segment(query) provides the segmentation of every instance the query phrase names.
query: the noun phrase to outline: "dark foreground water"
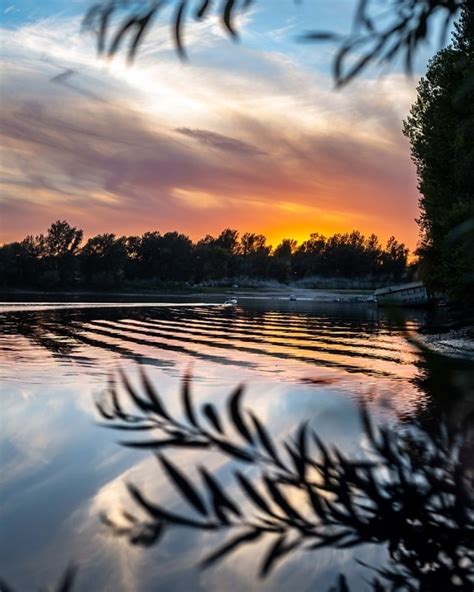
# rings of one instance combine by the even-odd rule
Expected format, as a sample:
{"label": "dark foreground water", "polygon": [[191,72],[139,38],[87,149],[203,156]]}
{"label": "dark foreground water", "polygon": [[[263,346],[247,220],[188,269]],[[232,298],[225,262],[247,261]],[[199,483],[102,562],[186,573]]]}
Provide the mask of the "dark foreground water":
{"label": "dark foreground water", "polygon": [[[386,558],[386,549],[372,545],[346,550],[333,549],[292,556],[266,580],[257,579],[258,563],[267,541],[245,548],[208,571],[200,572],[195,564],[222,539],[217,535],[180,529],[170,531],[159,545],[146,550],[112,536],[99,520],[101,512],[116,513],[131,506],[125,483],[132,482],[170,509],[183,507],[150,452],[132,450],[119,445],[122,435],[99,426],[93,398],[104,389],[109,375],[120,367],[136,380],[138,362],[143,365],[172,412],[180,414],[180,378],[191,367],[195,401],[212,401],[219,409],[236,383],[247,384],[245,404],[265,423],[277,440],[291,433],[301,420],[308,420],[321,438],[353,453],[364,445],[358,413],[358,401],[365,400],[378,421],[397,422],[411,415],[437,418],[444,411],[454,423],[472,397],[473,367],[467,362],[427,357],[408,339],[425,319],[425,313],[407,310],[390,317],[371,306],[277,301],[249,300],[233,309],[210,303],[46,304],[0,304],[1,399],[0,574],[14,589],[27,592],[56,581],[71,561],[80,567],[76,590],[106,592],[288,590],[327,590],[341,570],[348,575],[355,591],[365,590],[366,570],[354,561],[354,557],[382,566]],[[170,452],[170,458],[193,479],[197,461],[216,475],[225,470],[222,457],[205,452]],[[234,486],[229,480],[223,484],[230,492]]]}

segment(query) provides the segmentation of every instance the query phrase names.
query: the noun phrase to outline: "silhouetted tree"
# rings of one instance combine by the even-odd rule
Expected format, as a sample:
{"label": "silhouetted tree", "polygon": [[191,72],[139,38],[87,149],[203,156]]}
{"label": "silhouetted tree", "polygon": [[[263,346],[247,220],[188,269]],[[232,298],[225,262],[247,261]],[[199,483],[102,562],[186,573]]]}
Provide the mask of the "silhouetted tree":
{"label": "silhouetted tree", "polygon": [[39,250],[42,263],[41,283],[43,287],[67,287],[74,284],[78,272],[77,257],[83,236],[83,231],[71,226],[65,221],[58,220],[51,225],[47,232],[46,236],[41,235],[35,239]]}
{"label": "silhouetted tree", "polygon": [[195,281],[200,282],[206,279],[212,279],[229,278],[235,276],[238,272],[238,255],[239,251],[238,232],[232,229],[224,229],[217,238],[208,235],[198,242],[194,250],[194,275]]}
{"label": "silhouetted tree", "polygon": [[269,275],[280,281],[285,281],[293,279],[293,266],[292,264],[293,256],[297,248],[297,241],[293,239],[283,239],[279,245],[274,249],[269,268]]}
{"label": "silhouetted tree", "polygon": [[239,234],[237,230],[228,228],[221,232],[215,241],[216,245],[224,249],[233,255],[237,254],[239,247]]}
{"label": "silhouetted tree", "polygon": [[438,53],[430,62],[427,73],[418,86],[418,96],[404,125],[404,132],[411,144],[412,157],[417,169],[419,189],[421,194],[420,205],[421,214],[419,221],[422,237],[419,253],[422,259],[422,269],[429,287],[452,295],[465,301],[469,299],[474,303],[474,264],[472,255],[474,247],[474,11],[472,3],[466,3],[463,8],[461,21],[457,23],[452,44]]}
{"label": "silhouetted tree", "polygon": [[161,243],[161,262],[160,279],[164,280],[179,281],[184,281],[190,278],[192,274],[192,259],[193,247],[192,242],[186,235],[176,232],[168,232],[163,235]]}
{"label": "silhouetted tree", "polygon": [[141,262],[140,253],[143,237],[137,236],[129,236],[125,238],[125,246],[127,254],[127,261],[125,269],[125,276],[127,280],[134,281],[141,277]]}
{"label": "silhouetted tree", "polygon": [[101,234],[89,239],[81,251],[81,267],[85,280],[86,284],[94,288],[105,289],[115,288],[119,286],[124,276],[124,270],[127,259],[127,252],[124,238],[117,239],[114,234],[106,234]]}
{"label": "silhouetted tree", "polygon": [[51,225],[44,240],[44,257],[60,258],[69,255],[74,255],[78,253],[83,236],[83,231],[71,226],[65,221],[58,220]]}
{"label": "silhouetted tree", "polygon": [[257,277],[263,277],[267,276],[268,266],[268,257],[271,251],[271,246],[266,245],[266,238],[264,235],[252,233],[246,233],[241,237],[240,246],[240,250],[242,257],[242,270],[245,275]]}
{"label": "silhouetted tree", "polygon": [[296,252],[293,258],[293,267],[297,276],[298,277],[311,276],[324,274],[326,269],[325,260],[326,238],[318,233],[313,233],[307,241],[303,242]]}
{"label": "silhouetted tree", "polygon": [[[367,239],[365,244],[366,258],[366,270],[368,274],[375,276],[377,273],[381,265],[382,249],[378,238],[375,234],[371,234]],[[408,250],[406,249],[405,265],[406,267],[406,259],[408,255]]]}
{"label": "silhouetted tree", "polygon": [[0,248],[0,279],[4,288],[12,287],[35,288],[39,286],[40,277],[40,249],[38,244],[34,237],[28,236],[23,241],[2,245]]}
{"label": "silhouetted tree", "polygon": [[399,281],[407,267],[408,249],[402,244],[400,244],[393,236],[388,239],[386,249],[381,254],[382,270],[388,275]]}

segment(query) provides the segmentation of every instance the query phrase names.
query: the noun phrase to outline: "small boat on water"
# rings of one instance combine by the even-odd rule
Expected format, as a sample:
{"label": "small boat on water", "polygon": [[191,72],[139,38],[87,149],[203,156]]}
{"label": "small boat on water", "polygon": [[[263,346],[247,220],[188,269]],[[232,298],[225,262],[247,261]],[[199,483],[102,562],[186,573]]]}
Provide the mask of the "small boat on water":
{"label": "small boat on water", "polygon": [[375,290],[371,301],[380,306],[422,306],[427,305],[430,301],[427,290],[422,281],[413,282]]}
{"label": "small boat on water", "polygon": [[289,301],[296,301],[297,299],[296,295],[292,294],[289,297]]}
{"label": "small boat on water", "polygon": [[224,303],[224,306],[233,306],[237,305],[238,302],[237,299],[233,298],[229,298],[231,299],[227,299]]}

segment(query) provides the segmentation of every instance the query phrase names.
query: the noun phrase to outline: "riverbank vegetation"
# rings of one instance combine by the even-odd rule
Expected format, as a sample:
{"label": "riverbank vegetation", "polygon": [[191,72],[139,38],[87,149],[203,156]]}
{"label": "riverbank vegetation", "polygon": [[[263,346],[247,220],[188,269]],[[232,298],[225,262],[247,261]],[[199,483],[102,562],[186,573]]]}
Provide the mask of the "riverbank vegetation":
{"label": "riverbank vegetation", "polygon": [[430,290],[445,294],[467,306],[474,307],[474,265],[472,255],[474,251],[474,176],[473,172],[474,154],[474,7],[467,2],[463,7],[461,17],[456,25],[451,45],[437,53],[431,61],[426,74],[421,80],[418,89],[418,96],[404,124],[404,132],[411,144],[412,157],[417,169],[420,198],[420,245],[418,250],[423,278]]}
{"label": "riverbank vegetation", "polygon": [[0,275],[3,288],[39,289],[56,290],[78,288],[101,290],[128,288],[158,287],[172,283],[183,285],[217,281],[226,278],[273,279],[280,282],[289,282],[315,276],[326,278],[370,278],[380,285],[401,280],[408,272],[407,261],[409,250],[392,236],[384,247],[373,233],[368,238],[356,231],[325,237],[316,233],[300,245],[294,239],[285,239],[273,249],[263,234],[244,233],[241,237],[235,229],[225,229],[216,237],[208,235],[197,242],[178,232],[147,232],[140,236],[117,236],[113,234],[100,234],[83,241],[83,231],[71,226],[65,221],[58,221],[52,224],[45,235],[29,236],[21,241],[3,245],[0,249]]}

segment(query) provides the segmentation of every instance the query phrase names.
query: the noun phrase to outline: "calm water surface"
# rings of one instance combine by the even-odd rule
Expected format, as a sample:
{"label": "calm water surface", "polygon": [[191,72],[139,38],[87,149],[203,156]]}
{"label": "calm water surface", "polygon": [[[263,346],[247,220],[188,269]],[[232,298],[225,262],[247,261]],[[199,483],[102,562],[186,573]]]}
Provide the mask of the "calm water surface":
{"label": "calm water surface", "polygon": [[[392,318],[371,306],[249,299],[235,308],[183,300],[173,303],[45,303],[0,305],[1,329],[0,337],[2,394],[0,448],[1,457],[0,540],[1,574],[16,590],[29,591],[56,580],[70,561],[80,565],[77,590],[113,592],[287,590],[289,585],[299,590],[327,589],[341,570],[349,576],[356,590],[365,590],[365,571],[353,561],[354,556],[377,563],[384,562],[386,550],[372,545],[352,551],[332,550],[289,558],[267,581],[256,578],[260,556],[269,543],[243,549],[211,570],[200,572],[195,564],[220,541],[219,536],[176,529],[168,533],[164,541],[149,550],[130,546],[125,540],[112,538],[98,519],[102,511],[114,513],[131,506],[125,484],[132,481],[163,505],[180,510],[180,503],[152,455],[119,446],[120,435],[99,426],[93,398],[104,389],[109,374],[121,366],[134,379],[140,362],[171,409],[180,414],[179,386],[184,370],[192,368],[195,400],[224,405],[227,395],[238,382],[247,383],[246,403],[267,425],[277,439],[289,434],[306,418],[322,438],[353,452],[363,445],[356,402],[366,400],[379,421],[403,421],[403,417],[415,413],[435,417],[444,410],[455,420],[474,369],[466,361],[426,359],[408,339],[425,320],[425,312],[405,311]],[[228,489],[233,486],[221,456],[199,453],[199,462],[214,472]],[[196,461],[196,453],[170,452],[170,458],[192,477]]]}

